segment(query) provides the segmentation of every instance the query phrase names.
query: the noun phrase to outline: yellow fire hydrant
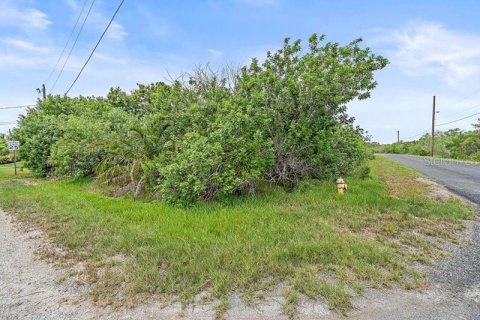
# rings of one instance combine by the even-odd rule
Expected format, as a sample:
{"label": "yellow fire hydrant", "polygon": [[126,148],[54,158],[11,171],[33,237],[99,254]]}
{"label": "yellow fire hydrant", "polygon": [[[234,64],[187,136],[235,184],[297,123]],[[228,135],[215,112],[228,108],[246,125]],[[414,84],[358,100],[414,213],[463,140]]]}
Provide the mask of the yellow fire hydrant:
{"label": "yellow fire hydrant", "polygon": [[343,195],[347,189],[347,185],[344,180],[343,178],[339,178],[336,180],[337,190],[338,194]]}

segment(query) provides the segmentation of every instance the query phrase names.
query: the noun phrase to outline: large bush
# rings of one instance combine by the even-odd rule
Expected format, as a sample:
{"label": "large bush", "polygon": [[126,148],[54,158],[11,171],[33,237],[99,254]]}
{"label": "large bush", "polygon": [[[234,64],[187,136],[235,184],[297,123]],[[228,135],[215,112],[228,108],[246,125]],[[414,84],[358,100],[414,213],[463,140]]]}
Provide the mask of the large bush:
{"label": "large bush", "polygon": [[[20,153],[25,162],[25,166],[29,168],[35,176],[46,176],[54,173],[57,164],[51,159],[52,151],[56,148],[55,146],[60,139],[64,145],[70,143],[72,149],[81,148],[80,136],[73,134],[68,141],[62,140],[67,127],[71,129],[76,125],[68,125],[69,121],[73,121],[74,117],[90,117],[94,124],[100,120],[105,109],[109,107],[103,99],[99,98],[88,98],[84,97],[74,98],[62,97],[58,96],[56,97],[50,97],[45,101],[39,102],[35,108],[29,109],[26,116],[19,116],[20,127],[14,130],[13,137],[21,141]],[[64,167],[68,159],[62,160],[60,175],[72,173]],[[79,127],[75,129],[79,134],[83,129]],[[90,160],[93,164],[95,159]]]}
{"label": "large bush", "polygon": [[21,141],[20,152],[24,161],[24,166],[30,169],[33,175],[39,177],[46,177],[52,170],[49,161],[51,150],[54,145],[63,134],[63,128],[64,124],[68,119],[64,116],[55,116],[43,113],[40,111],[36,110],[31,112],[25,117],[20,120],[21,124],[19,129],[15,131],[15,138]]}
{"label": "large bush", "polygon": [[[266,174],[268,180],[286,185],[295,185],[302,177],[309,176],[323,178],[339,172],[342,165],[337,162],[348,161],[335,150],[335,144],[340,142],[342,132],[347,133],[343,128],[348,128],[354,120],[346,115],[346,104],[354,99],[367,99],[377,83],[373,80],[373,72],[386,66],[387,62],[385,58],[370,53],[369,49],[363,49],[359,47],[361,40],[356,40],[344,47],[336,43],[321,44],[324,38],[314,34],[309,40],[308,49],[305,54],[299,39],[292,44],[286,39],[283,48],[274,53],[268,53],[266,61],[261,65],[254,59],[249,67],[243,67],[238,86],[238,94],[244,96],[252,106],[266,114],[269,121],[264,128],[264,135],[273,141],[275,156],[274,163]],[[355,131],[349,130],[348,135],[355,135]],[[325,166],[331,167],[326,171]]]}
{"label": "large bush", "polygon": [[207,104],[202,107],[195,105],[188,111],[192,116],[190,125],[191,131],[185,134],[170,157],[166,158],[159,162],[158,170],[160,174],[159,181],[164,198],[175,203],[176,199],[185,204],[201,199],[210,200],[214,197],[247,190],[253,191],[255,181],[261,179],[266,171],[273,162],[273,150],[271,141],[263,135],[262,126],[265,120],[263,116],[259,115],[250,107],[236,103],[232,104],[226,101],[224,105]]}
{"label": "large bush", "polygon": [[287,39],[281,49],[268,55],[263,64],[254,58],[250,65],[237,70],[226,68],[220,72],[212,72],[209,66],[199,67],[190,74],[170,84],[160,82],[141,86],[128,93],[118,88],[111,89],[106,98],[84,97],[74,98],[50,96],[20,119],[20,127],[14,131],[14,137],[22,142],[21,153],[27,165],[36,176],[95,176],[98,183],[113,186],[117,194],[131,192],[136,195],[146,190],[169,202],[188,205],[199,200],[209,200],[231,194],[255,191],[258,182],[265,181],[292,188],[304,177],[323,179],[338,175],[352,174],[369,155],[362,129],[353,127],[353,119],[346,114],[346,104],[354,99],[366,99],[375,87],[374,72],[386,66],[387,60],[371,53],[369,49],[360,47],[361,40],[356,40],[345,46],[334,43],[323,43],[324,38],[313,35],[309,40],[307,48],[302,48],[300,41],[291,42]]}

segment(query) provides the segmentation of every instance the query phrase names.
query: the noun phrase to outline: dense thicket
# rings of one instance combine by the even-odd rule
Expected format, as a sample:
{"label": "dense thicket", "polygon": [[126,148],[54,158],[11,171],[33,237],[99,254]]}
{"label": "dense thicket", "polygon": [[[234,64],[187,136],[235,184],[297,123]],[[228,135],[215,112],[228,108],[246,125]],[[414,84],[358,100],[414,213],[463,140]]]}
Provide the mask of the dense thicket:
{"label": "dense thicket", "polygon": [[26,165],[36,176],[95,176],[98,183],[116,186],[116,193],[130,192],[138,194],[146,190],[169,202],[186,204],[234,193],[253,192],[260,181],[268,181],[290,188],[306,177],[322,179],[354,172],[369,155],[362,129],[353,126],[353,119],[346,114],[346,103],[354,99],[367,99],[376,85],[372,73],[386,66],[387,60],[371,53],[369,49],[360,47],[360,39],[344,46],[334,43],[323,43],[323,38],[313,35],[306,50],[302,49],[300,41],[290,42],[287,38],[282,48],[273,54],[269,52],[263,64],[254,58],[250,65],[237,70],[227,68],[220,72],[213,72],[207,67],[197,69],[183,80],[139,86],[129,94],[117,88],[111,89],[106,98],[86,97],[73,98],[50,96],[22,117],[13,135],[22,142],[21,153]]}
{"label": "dense thicket", "polygon": [[[435,133],[435,156],[445,158],[464,160],[480,161],[480,118],[477,124],[473,124],[473,130],[464,131],[457,128],[446,131],[439,131]],[[405,154],[411,154],[415,155],[426,156],[431,154],[431,136],[427,134],[414,141],[396,143],[376,146],[375,151],[379,152]]]}

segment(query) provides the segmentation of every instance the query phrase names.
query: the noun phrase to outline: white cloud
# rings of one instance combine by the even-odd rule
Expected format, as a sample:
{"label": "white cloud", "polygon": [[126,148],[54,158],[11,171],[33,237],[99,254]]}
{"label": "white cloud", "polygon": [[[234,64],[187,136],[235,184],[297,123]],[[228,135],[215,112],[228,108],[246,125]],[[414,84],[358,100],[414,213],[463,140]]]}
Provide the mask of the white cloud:
{"label": "white cloud", "polygon": [[38,9],[32,8],[24,9],[26,8],[18,8],[8,1],[0,3],[0,25],[12,25],[20,27],[29,27],[37,29],[45,29],[52,23],[48,17],[48,15]]}
{"label": "white cloud", "polygon": [[152,38],[164,39],[174,34],[178,34],[181,32],[178,27],[171,23],[164,17],[157,14],[152,13],[148,8],[142,5],[141,5],[139,1],[136,5],[136,9],[140,20],[144,26],[143,32]]}
{"label": "white cloud", "polygon": [[20,39],[12,38],[2,38],[4,39],[0,39],[1,42],[7,44],[10,48],[14,47],[23,51],[28,51],[40,53],[46,53],[50,52],[50,48],[41,46],[39,46],[29,41]]}
{"label": "white cloud", "polygon": [[18,72],[18,68],[28,68],[28,70],[45,68],[55,62],[52,62],[56,57],[50,53],[56,52],[53,47],[43,46],[23,38],[11,37],[6,37],[4,38],[0,38],[0,71],[4,74],[10,72]]}
{"label": "white cloud", "polygon": [[65,2],[72,10],[76,11],[78,9],[78,5],[75,0],[65,0]]}
{"label": "white cloud", "polygon": [[[99,37],[101,33],[105,30],[105,28],[108,24],[111,17],[112,12],[106,10],[100,7],[100,4],[98,7],[94,7],[90,15],[89,15],[86,27],[96,33],[95,37]],[[123,40],[128,34],[122,24],[117,21],[113,21],[108,30],[106,34],[106,38],[110,40],[119,41]]]}
{"label": "white cloud", "polygon": [[109,38],[114,40],[119,41],[123,40],[124,37],[128,35],[128,33],[127,33],[122,25],[114,21],[111,25],[108,31],[107,35]]}
{"label": "white cloud", "polygon": [[478,79],[480,76],[480,33],[476,34],[457,31],[448,29],[439,23],[419,21],[416,22],[410,22],[404,27],[400,29],[386,30],[381,30],[381,36],[377,38],[377,41],[386,43],[391,45],[395,48],[390,54],[391,63],[397,66],[402,72],[410,76],[435,76],[450,85],[458,84],[459,82],[471,79]]}
{"label": "white cloud", "polygon": [[208,53],[213,56],[218,57],[222,56],[225,54],[221,51],[216,49],[208,49]]}

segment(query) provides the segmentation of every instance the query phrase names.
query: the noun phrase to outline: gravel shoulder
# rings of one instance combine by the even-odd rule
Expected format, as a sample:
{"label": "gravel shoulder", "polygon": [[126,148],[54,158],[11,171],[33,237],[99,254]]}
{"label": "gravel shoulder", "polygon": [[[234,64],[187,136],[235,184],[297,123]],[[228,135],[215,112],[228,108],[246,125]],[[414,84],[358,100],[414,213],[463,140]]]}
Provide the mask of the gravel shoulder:
{"label": "gravel shoulder", "polygon": [[460,247],[451,245],[452,256],[439,262],[432,268],[426,270],[430,286],[421,291],[414,290],[408,291],[399,289],[387,290],[370,290],[366,292],[365,296],[354,302],[357,308],[348,318],[352,319],[365,320],[369,319],[373,320],[390,319],[401,320],[414,319],[437,320],[480,320],[480,223],[471,221],[467,223],[468,229],[464,240],[466,246]]}
{"label": "gravel shoulder", "polygon": [[[46,236],[36,230],[18,230],[15,224],[8,215],[0,210],[0,300],[0,319],[174,319],[215,319],[214,305],[191,306],[184,310],[177,304],[166,306],[156,303],[123,310],[97,309],[87,297],[88,286],[76,284],[74,277],[68,277],[68,270],[59,269],[47,262],[37,258],[36,251],[42,248]],[[470,320],[480,319],[480,241],[480,223],[471,221],[466,224],[468,228],[464,240],[465,246],[451,246],[452,256],[439,262],[435,267],[426,270],[431,285],[427,289],[406,291],[401,289],[368,289],[363,296],[354,299],[355,308],[346,319],[368,320],[383,319]],[[227,313],[228,319],[287,319],[282,313],[280,297],[268,299],[251,308],[244,306],[237,297],[232,297],[231,308]],[[299,307],[298,319],[344,319],[328,309],[323,303],[306,300]],[[67,279],[59,283],[62,278]]]}
{"label": "gravel shoulder", "polygon": [[0,320],[18,319],[27,320],[73,319],[77,320],[104,319],[192,319],[212,319],[214,315],[213,307],[207,306],[203,307],[191,308],[182,312],[181,306],[176,304],[168,306],[163,306],[158,303],[131,309],[117,310],[101,309],[94,306],[88,296],[89,286],[77,283],[75,276],[68,274],[73,270],[56,268],[53,264],[40,258],[38,252],[44,250],[45,244],[48,240],[45,234],[40,231],[33,229],[24,230],[23,226],[19,226],[9,215],[0,210]]}
{"label": "gravel shoulder", "polygon": [[[93,319],[95,314],[89,303],[84,299],[87,288],[75,285],[66,281],[62,284],[58,284],[58,279],[65,275],[60,271],[56,270],[46,262],[37,259],[34,252],[39,248],[41,233],[34,230],[23,232],[16,230],[10,218],[5,213],[0,211],[0,319],[59,319],[63,318],[80,319]],[[75,303],[66,303],[69,301],[75,301]]]}
{"label": "gravel shoulder", "polygon": [[[198,320],[215,318],[215,306],[212,304],[188,306],[184,311],[179,304],[165,305],[157,302],[128,309],[112,310],[108,308],[101,309],[94,306],[88,296],[89,286],[78,284],[75,277],[68,274],[72,270],[56,268],[54,264],[40,258],[38,252],[44,250],[45,244],[48,240],[45,234],[40,231],[33,229],[24,230],[23,226],[19,226],[8,214],[0,210],[0,320],[20,319],[27,320],[73,319],[77,320],[98,319],[155,319],[162,320],[181,319],[185,320],[192,319]],[[277,298],[267,299],[253,307],[246,307],[237,296],[233,296],[231,300],[231,308],[227,313],[227,317],[231,319],[255,319],[276,320],[287,319],[282,313],[281,301]],[[318,319],[319,315],[329,316],[333,314],[324,304],[306,302],[301,305],[302,319]]]}

